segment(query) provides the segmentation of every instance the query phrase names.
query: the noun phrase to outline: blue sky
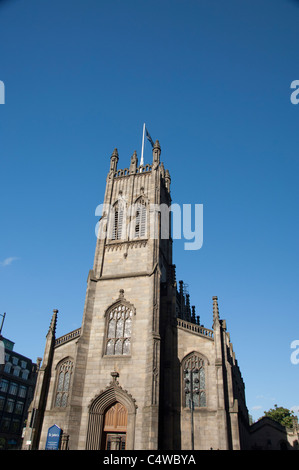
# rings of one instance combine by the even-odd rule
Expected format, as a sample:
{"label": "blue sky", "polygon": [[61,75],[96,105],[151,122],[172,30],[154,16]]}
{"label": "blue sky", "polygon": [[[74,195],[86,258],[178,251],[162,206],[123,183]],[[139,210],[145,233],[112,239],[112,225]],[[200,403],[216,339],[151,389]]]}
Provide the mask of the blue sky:
{"label": "blue sky", "polygon": [[[95,208],[102,203],[111,152],[117,147],[120,155],[119,168],[127,167],[134,149],[140,156],[143,121],[154,140],[159,139],[162,149],[161,159],[170,171],[173,203],[203,205],[204,216],[203,245],[199,251],[184,251],[184,240],[174,241],[174,256],[178,278],[188,283],[191,301],[206,328],[212,326],[212,296],[218,295],[220,316],[225,319],[246,387],[248,412],[256,419],[275,404],[299,410],[298,385],[299,364],[291,364],[291,342],[299,339],[298,310],[298,191],[299,106],[291,103],[291,81],[299,79],[299,2],[294,0],[143,0],[42,0],[0,0],[0,79],[5,85],[5,104],[0,106],[0,144],[1,166],[0,205],[1,227],[0,262],[0,313],[7,312],[2,334],[15,342],[15,350],[35,360],[42,355],[53,308],[59,309],[57,336],[81,326],[88,270],[92,268],[95,245]],[[151,162],[150,146],[145,147],[145,160]]]}

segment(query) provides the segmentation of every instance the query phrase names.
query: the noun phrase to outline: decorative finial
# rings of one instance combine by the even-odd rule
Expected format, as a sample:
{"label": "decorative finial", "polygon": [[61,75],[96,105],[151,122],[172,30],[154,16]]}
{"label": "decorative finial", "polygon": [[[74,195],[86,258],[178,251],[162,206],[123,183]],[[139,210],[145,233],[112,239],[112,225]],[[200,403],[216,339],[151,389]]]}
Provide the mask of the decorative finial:
{"label": "decorative finial", "polygon": [[192,322],[195,323],[196,323],[195,307],[196,306],[192,306]]}
{"label": "decorative finial", "polygon": [[136,173],[138,161],[136,149],[131,157],[130,170],[131,175]]}
{"label": "decorative finial", "polygon": [[159,166],[160,162],[160,160],[161,148],[158,140],[156,140],[156,141],[153,148],[153,168],[155,169]]}
{"label": "decorative finial", "polygon": [[119,298],[122,299],[124,298],[124,291],[125,290],[121,289],[119,291]]}
{"label": "decorative finial", "polygon": [[111,156],[110,161],[110,178],[116,172],[117,168],[117,164],[119,159],[118,157],[118,153],[117,148],[115,148]]}
{"label": "decorative finial", "polygon": [[119,156],[117,148],[115,148],[111,156],[112,157],[118,157]]}
{"label": "decorative finial", "polygon": [[168,168],[167,170],[166,168],[164,180],[165,181],[165,185],[168,191],[170,191],[170,186],[171,180],[169,172]]}

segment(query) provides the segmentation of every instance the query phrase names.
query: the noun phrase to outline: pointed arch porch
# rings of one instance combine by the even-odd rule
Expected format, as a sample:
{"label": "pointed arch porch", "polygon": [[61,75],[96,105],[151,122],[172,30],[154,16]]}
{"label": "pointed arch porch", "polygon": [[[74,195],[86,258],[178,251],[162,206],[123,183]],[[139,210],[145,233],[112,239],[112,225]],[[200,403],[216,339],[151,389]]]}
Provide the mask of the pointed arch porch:
{"label": "pointed arch porch", "polygon": [[112,373],[113,379],[109,386],[92,400],[89,406],[89,411],[88,426],[86,444],[86,450],[100,450],[102,445],[104,422],[105,414],[106,410],[114,404],[119,403],[125,407],[127,411],[126,442],[126,450],[134,450],[135,426],[135,422],[137,406],[136,406],[135,401],[129,393],[121,388],[116,378],[116,373]]}

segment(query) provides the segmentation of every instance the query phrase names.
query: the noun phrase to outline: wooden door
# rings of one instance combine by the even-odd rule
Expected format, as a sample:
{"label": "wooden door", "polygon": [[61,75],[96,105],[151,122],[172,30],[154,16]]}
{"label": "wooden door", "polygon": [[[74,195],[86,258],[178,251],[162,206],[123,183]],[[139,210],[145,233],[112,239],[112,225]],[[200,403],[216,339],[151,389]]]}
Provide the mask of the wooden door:
{"label": "wooden door", "polygon": [[103,447],[108,450],[124,450],[126,445],[127,418],[127,409],[120,402],[116,402],[106,410],[104,418],[103,439]]}

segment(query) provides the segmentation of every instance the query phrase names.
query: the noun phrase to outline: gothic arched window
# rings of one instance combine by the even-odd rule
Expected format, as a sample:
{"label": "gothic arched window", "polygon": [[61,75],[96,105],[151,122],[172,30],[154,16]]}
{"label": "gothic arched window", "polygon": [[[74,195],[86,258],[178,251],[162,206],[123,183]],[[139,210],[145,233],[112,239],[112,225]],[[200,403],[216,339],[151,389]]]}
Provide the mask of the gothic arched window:
{"label": "gothic arched window", "polygon": [[116,203],[113,207],[112,218],[113,216],[112,225],[112,230],[111,239],[114,240],[120,240],[123,238],[124,234],[123,226],[124,222],[124,209],[122,205],[123,204]]}
{"label": "gothic arched window", "polygon": [[105,350],[105,355],[130,355],[131,351],[131,339],[132,319],[133,313],[132,308],[123,303],[120,303],[109,311],[107,315],[107,330]]}
{"label": "gothic arched window", "polygon": [[206,385],[205,362],[204,360],[198,353],[194,352],[185,358],[182,365],[183,369],[183,378],[184,382],[183,387],[184,393],[183,406],[190,407],[191,403],[190,404],[191,397],[193,400],[193,407],[206,407]]}
{"label": "gothic arched window", "polygon": [[59,367],[57,372],[58,376],[57,377],[57,381],[55,401],[55,407],[66,407],[67,405],[70,388],[73,367],[73,363],[69,358],[61,363]]}
{"label": "gothic arched window", "polygon": [[134,238],[146,237],[147,235],[147,207],[145,199],[142,197],[137,200],[136,204],[135,217],[135,223]]}

